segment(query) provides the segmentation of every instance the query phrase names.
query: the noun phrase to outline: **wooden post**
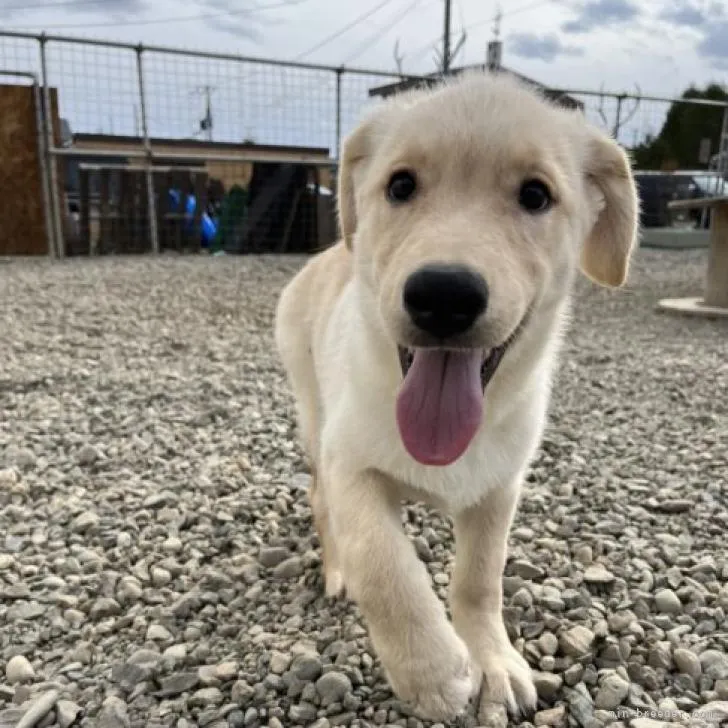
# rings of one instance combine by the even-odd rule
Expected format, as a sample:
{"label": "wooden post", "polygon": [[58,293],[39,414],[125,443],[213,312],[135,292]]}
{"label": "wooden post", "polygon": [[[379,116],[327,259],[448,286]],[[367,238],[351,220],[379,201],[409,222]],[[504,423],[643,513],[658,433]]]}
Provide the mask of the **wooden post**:
{"label": "wooden post", "polygon": [[131,178],[130,180],[131,171],[123,170],[120,175],[119,216],[119,243],[118,252],[122,254],[130,254],[131,242],[133,234],[132,219],[132,201]]}
{"label": "wooden post", "polygon": [[122,230],[121,209],[121,202],[122,180],[125,173],[123,170],[118,169],[113,171],[110,184],[110,211],[111,215],[110,236],[109,251],[117,254],[121,251]]}
{"label": "wooden post", "polygon": [[[89,170],[82,168],[79,172],[79,192],[80,214],[80,230],[81,248],[88,255],[91,249],[91,242],[90,207],[91,203],[90,198],[90,179]],[[61,246],[65,242],[61,236]],[[62,254],[65,255],[65,249]]]}
{"label": "wooden post", "polygon": [[724,201],[716,204],[712,207],[711,224],[711,242],[708,267],[706,291],[704,299],[706,305],[721,308],[728,308],[728,198]]}
{"label": "wooden post", "polygon": [[157,217],[158,242],[159,250],[158,252],[162,252],[168,245],[168,227],[166,223],[166,215],[169,210],[169,204],[166,181],[166,175],[157,172],[154,182],[155,202],[154,213]]}
{"label": "wooden post", "polygon": [[100,191],[99,214],[99,237],[96,248],[97,253],[109,251],[111,244],[111,223],[110,198],[111,194],[110,177],[110,170],[103,168],[100,172]]}
{"label": "wooden post", "polygon": [[728,317],[728,195],[690,200],[676,200],[668,203],[668,210],[680,209],[711,208],[710,248],[705,287],[703,296],[677,299],[665,299],[659,302],[660,309],[695,315]]}
{"label": "wooden post", "polygon": [[152,251],[152,246],[150,230],[149,211],[149,207],[150,197],[147,193],[146,186],[145,172],[138,175],[138,191],[137,206],[138,214],[137,235],[139,243],[139,252],[147,253]]}

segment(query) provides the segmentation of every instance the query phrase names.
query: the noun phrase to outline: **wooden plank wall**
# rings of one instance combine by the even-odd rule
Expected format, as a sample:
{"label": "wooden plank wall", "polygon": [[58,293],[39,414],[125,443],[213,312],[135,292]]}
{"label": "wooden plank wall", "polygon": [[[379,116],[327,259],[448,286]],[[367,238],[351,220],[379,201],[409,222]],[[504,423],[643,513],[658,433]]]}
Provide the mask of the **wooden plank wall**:
{"label": "wooden plank wall", "polygon": [[[38,144],[35,102],[32,87],[25,85],[0,85],[0,256],[48,254],[43,205],[40,157],[41,151]],[[57,100],[54,88],[51,97],[53,112],[54,126],[58,128]]]}

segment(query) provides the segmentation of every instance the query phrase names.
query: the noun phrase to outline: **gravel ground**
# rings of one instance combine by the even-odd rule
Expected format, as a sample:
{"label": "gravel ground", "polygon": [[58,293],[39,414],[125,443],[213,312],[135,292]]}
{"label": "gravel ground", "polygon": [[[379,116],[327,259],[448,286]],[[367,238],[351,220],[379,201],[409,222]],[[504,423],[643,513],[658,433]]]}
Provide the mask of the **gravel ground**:
{"label": "gravel ground", "polygon": [[[0,688],[0,728],[74,725],[110,728],[285,726],[426,726],[389,692],[355,606],[322,598],[318,548],[305,495],[308,479],[292,425],[292,403],[272,346],[271,321],[278,292],[301,259],[168,257],[47,262],[16,261],[0,265]],[[706,726],[728,721],[728,416],[728,322],[690,320],[655,314],[654,304],[661,295],[690,295],[702,287],[705,251],[640,251],[628,290],[611,295],[581,280],[554,398],[551,425],[534,466],[512,536],[505,586],[508,630],[539,676],[540,710],[535,725],[654,728],[667,722]],[[452,563],[450,524],[421,506],[406,507],[405,526],[443,597]],[[480,725],[474,713],[457,725]]]}

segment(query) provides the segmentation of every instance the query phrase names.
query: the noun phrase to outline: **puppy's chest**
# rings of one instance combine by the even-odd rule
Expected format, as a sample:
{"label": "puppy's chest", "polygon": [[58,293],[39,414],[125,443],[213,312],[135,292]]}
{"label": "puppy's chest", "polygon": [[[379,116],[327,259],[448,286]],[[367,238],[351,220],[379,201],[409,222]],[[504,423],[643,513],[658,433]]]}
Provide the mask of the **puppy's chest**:
{"label": "puppy's chest", "polygon": [[387,475],[397,482],[422,494],[429,494],[455,511],[474,504],[493,488],[511,484],[520,472],[529,443],[513,437],[511,433],[489,428],[486,422],[476,435],[467,451],[454,463],[441,467],[423,465],[414,460],[405,449],[396,422],[394,401],[390,398],[371,392],[366,396],[359,390],[353,397],[358,402],[346,401],[346,410],[358,413],[352,416],[336,416],[339,426],[334,429],[340,439],[336,446],[345,449],[350,460],[359,470],[374,469]]}

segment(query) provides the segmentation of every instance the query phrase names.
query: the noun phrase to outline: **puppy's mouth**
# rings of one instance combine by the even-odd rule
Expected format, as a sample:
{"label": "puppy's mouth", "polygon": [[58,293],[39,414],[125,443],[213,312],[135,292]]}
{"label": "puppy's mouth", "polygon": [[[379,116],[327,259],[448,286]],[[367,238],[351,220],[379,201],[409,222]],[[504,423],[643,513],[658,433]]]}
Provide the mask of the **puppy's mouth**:
{"label": "puppy's mouth", "polygon": [[500,366],[505,356],[524,327],[525,316],[518,328],[502,343],[490,349],[476,348],[463,349],[398,347],[399,359],[404,379],[397,400],[397,420],[401,438],[409,454],[421,464],[440,466],[451,464],[465,452],[481,424],[485,390]]}
{"label": "puppy's mouth", "polygon": [[[437,349],[431,350],[439,352],[445,357],[466,355],[471,356],[480,356],[481,362],[479,372],[482,393],[491,380],[511,343],[511,338],[499,346],[488,350],[479,349],[467,350],[457,350]],[[406,378],[414,362],[418,349],[398,346],[399,358],[402,374]]]}

